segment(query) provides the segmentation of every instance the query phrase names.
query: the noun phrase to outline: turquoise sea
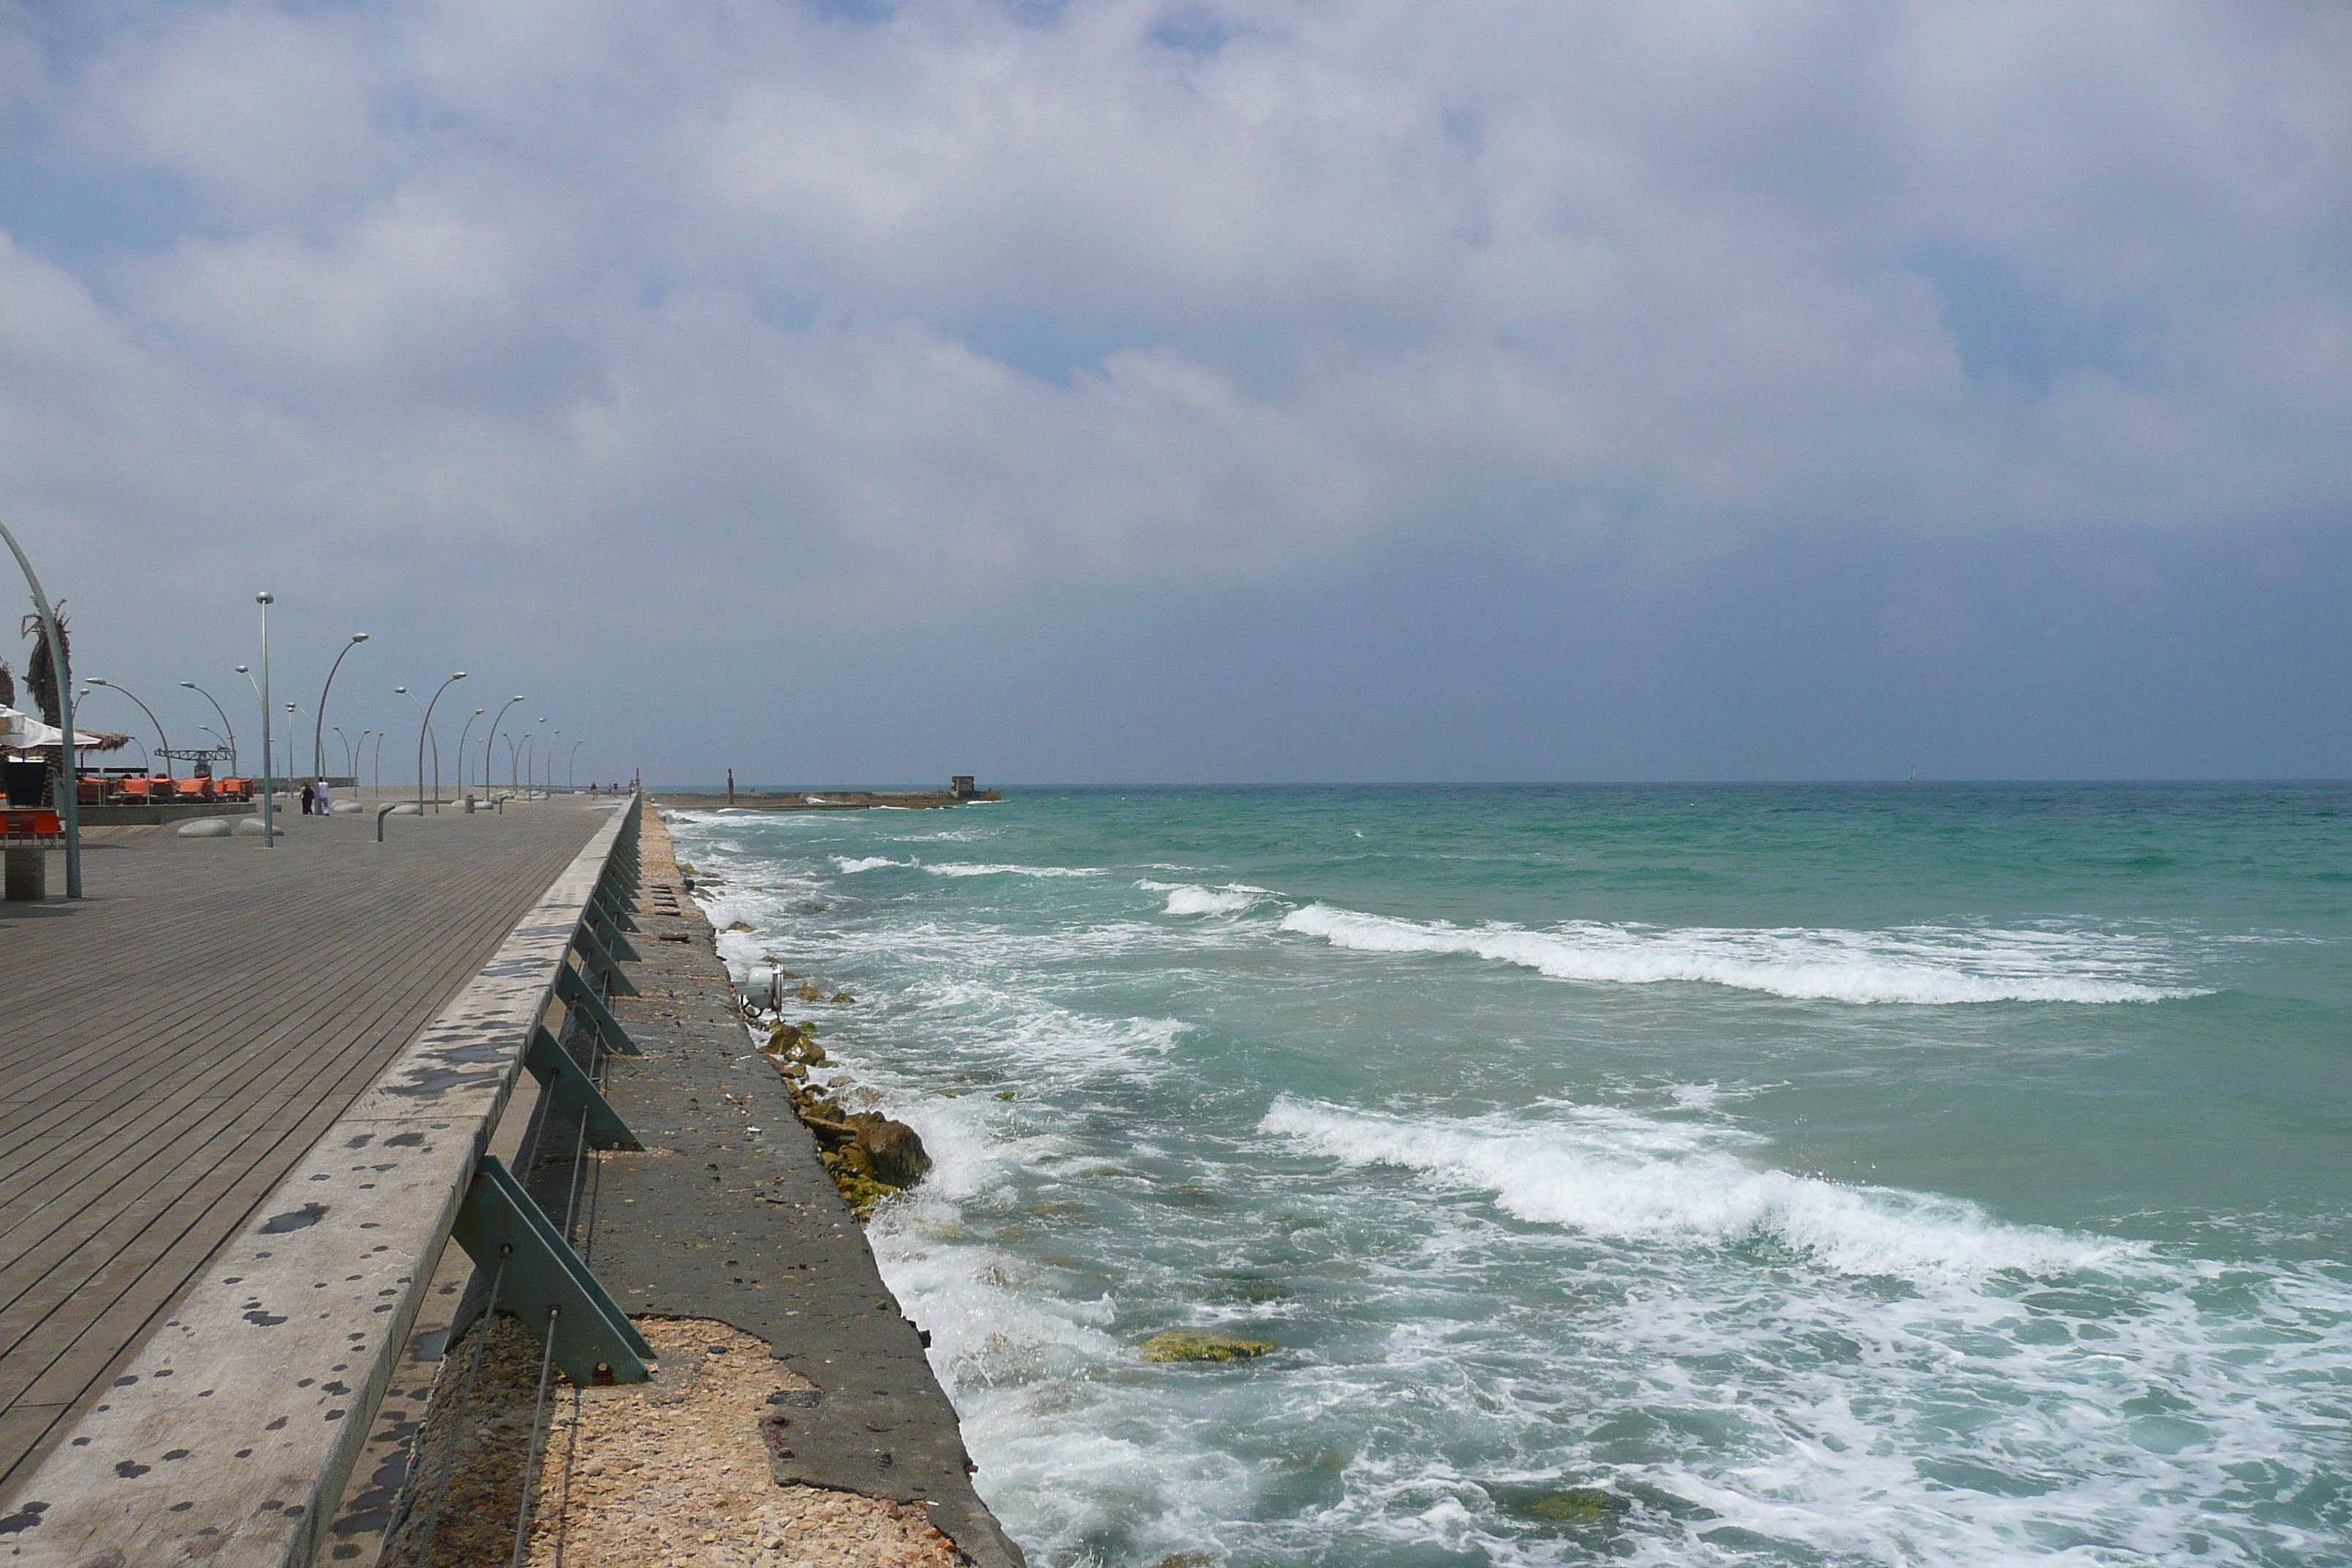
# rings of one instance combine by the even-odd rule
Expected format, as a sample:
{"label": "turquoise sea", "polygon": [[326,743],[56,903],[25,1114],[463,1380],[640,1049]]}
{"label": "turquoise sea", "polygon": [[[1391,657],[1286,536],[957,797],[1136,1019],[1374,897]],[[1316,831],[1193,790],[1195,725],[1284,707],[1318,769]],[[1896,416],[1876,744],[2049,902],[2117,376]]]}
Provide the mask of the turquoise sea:
{"label": "turquoise sea", "polygon": [[[707,900],[739,977],[770,956],[858,1000],[795,1005],[850,1076],[924,1135],[939,1168],[870,1235],[961,1415],[983,1495],[1041,1566],[1665,1563],[2352,1563],[2352,788],[2336,785],[1045,789],[955,811],[681,816],[680,855],[721,881]],[[1145,1363],[1138,1345],[1171,1327],[1274,1341],[1273,1354],[1221,1365]]]}

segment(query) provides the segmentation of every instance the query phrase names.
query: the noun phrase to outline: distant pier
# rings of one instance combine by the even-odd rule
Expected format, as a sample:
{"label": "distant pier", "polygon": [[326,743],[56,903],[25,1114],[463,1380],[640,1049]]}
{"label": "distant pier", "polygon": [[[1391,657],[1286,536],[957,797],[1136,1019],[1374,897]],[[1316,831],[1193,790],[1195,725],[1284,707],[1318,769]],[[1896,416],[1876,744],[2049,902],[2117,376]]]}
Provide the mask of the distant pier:
{"label": "distant pier", "polygon": [[740,809],[781,812],[943,808],[961,805],[1001,802],[1001,791],[974,787],[971,779],[960,775],[947,791],[813,790],[809,791],[759,791],[745,787],[724,793],[653,791],[653,802],[665,808],[692,810]]}

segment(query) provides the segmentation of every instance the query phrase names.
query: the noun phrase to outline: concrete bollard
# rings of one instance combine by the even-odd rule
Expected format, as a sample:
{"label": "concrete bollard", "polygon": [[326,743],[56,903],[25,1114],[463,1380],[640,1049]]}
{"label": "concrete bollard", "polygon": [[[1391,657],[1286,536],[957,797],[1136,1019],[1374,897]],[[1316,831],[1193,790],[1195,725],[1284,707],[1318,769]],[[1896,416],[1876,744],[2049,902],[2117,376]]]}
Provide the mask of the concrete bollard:
{"label": "concrete bollard", "polygon": [[46,851],[38,847],[11,847],[5,851],[5,886],[0,888],[7,901],[38,901],[46,899]]}
{"label": "concrete bollard", "polygon": [[465,815],[473,815],[476,810],[476,797],[469,792],[463,796],[463,810]]}

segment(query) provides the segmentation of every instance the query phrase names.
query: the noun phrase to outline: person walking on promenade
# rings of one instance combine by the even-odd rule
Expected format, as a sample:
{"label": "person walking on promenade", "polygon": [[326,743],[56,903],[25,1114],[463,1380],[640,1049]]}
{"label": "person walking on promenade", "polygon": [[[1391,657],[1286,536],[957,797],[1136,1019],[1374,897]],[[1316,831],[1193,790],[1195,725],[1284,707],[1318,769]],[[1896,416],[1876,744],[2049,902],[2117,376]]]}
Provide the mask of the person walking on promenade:
{"label": "person walking on promenade", "polygon": [[315,792],[313,784],[307,780],[302,785],[299,795],[300,810],[301,815],[312,815],[314,806]]}
{"label": "person walking on promenade", "polygon": [[331,804],[330,782],[323,777],[317,780],[315,787],[315,815],[331,815]]}

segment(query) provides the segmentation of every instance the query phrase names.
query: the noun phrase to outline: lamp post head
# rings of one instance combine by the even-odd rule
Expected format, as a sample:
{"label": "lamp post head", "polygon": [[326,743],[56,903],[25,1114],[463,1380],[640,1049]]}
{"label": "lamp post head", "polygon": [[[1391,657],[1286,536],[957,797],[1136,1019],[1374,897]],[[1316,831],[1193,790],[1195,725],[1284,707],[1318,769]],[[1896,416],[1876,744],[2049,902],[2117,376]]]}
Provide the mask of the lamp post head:
{"label": "lamp post head", "polygon": [[467,672],[461,670],[454,673],[451,678],[452,681],[462,680],[467,678]]}
{"label": "lamp post head", "polygon": [[265,590],[256,593],[255,599],[257,603],[265,606],[274,603],[274,593]]}
{"label": "lamp post head", "polygon": [[238,664],[234,667],[235,672],[241,673],[249,673],[249,667],[245,664]]}
{"label": "lamp post head", "polygon": [[88,678],[89,684],[95,687],[110,687],[111,683],[101,678]]}
{"label": "lamp post head", "polygon": [[196,689],[195,684],[192,681],[184,680],[178,683],[182,688],[193,689]]}
{"label": "lamp post head", "polygon": [[394,694],[408,694],[408,689],[404,685],[394,687]]}
{"label": "lamp post head", "polygon": [[352,634],[349,640],[353,644],[362,643],[370,639],[370,634],[362,632]]}

